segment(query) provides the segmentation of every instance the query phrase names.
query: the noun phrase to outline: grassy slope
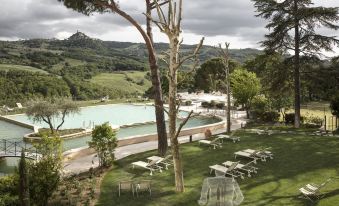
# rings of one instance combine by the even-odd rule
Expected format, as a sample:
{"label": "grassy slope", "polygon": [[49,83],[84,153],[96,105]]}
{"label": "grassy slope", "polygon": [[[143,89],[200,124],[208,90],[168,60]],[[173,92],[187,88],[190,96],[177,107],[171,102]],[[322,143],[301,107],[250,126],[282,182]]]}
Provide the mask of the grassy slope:
{"label": "grassy slope", "polygon": [[[136,92],[142,94],[149,88],[151,87],[151,82],[148,80],[144,78],[144,77],[146,73],[144,72],[135,71],[134,72],[130,72],[108,73],[102,73],[92,78],[91,82],[94,83],[107,87],[113,90],[116,90],[123,91],[126,93],[134,93]],[[135,84],[141,80],[144,80],[144,85],[141,85]],[[132,79],[132,81],[127,81],[126,77],[128,77]]]}
{"label": "grassy slope", "polygon": [[52,70],[54,71],[58,71],[62,69],[64,67],[66,62],[69,63],[70,66],[75,66],[84,65],[87,63],[80,60],[70,58],[66,58],[65,61],[61,62],[57,64],[53,65]]}
{"label": "grassy slope", "polygon": [[[233,152],[248,148],[272,147],[272,151],[275,155],[275,159],[258,163],[259,171],[254,177],[238,181],[245,198],[241,205],[255,206],[278,205],[284,206],[287,205],[310,205],[308,201],[298,198],[299,193],[298,189],[309,182],[320,183],[329,177],[337,175],[339,164],[339,153],[338,149],[339,143],[338,139],[327,137],[313,137],[302,135],[280,134],[268,136],[242,133],[244,134],[239,134],[242,138],[240,143],[234,144],[230,142],[224,143],[223,148],[215,150],[200,146],[196,143],[192,143],[186,144],[181,146],[184,168],[186,192],[182,194],[176,194],[174,191],[174,184],[173,169],[160,173],[156,173],[153,177],[149,176],[149,172],[142,169],[131,169],[130,163],[134,161],[144,160],[149,156],[156,154],[156,151],[148,152],[128,157],[118,161],[116,166],[105,176],[101,188],[101,195],[98,205],[122,205],[126,206],[131,205],[150,205],[154,206],[171,205],[196,205],[199,198],[203,179],[210,176],[208,165],[219,164],[227,160],[234,160]],[[146,194],[138,198],[132,198],[131,194],[125,194],[119,198],[117,192],[117,182],[123,180],[129,179],[137,180],[144,179],[151,179],[153,184],[153,194],[151,198]],[[322,191],[327,195],[317,204],[318,206],[335,205],[339,202],[339,180],[335,180],[327,185]]]}
{"label": "grassy slope", "polygon": [[19,70],[33,72],[39,72],[47,74],[47,72],[43,70],[33,67],[29,66],[17,65],[4,64],[0,64],[0,70]]}

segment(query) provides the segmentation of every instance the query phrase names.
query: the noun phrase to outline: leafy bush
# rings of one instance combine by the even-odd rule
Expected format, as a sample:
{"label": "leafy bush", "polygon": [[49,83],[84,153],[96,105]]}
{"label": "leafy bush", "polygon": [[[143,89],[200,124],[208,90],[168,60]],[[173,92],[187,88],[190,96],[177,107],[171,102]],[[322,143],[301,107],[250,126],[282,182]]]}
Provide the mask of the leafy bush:
{"label": "leafy bush", "polygon": [[339,95],[335,95],[337,96],[333,97],[330,103],[330,106],[332,114],[338,117],[339,117]]}
{"label": "leafy bush", "polygon": [[225,105],[225,103],[223,102],[218,102],[215,104],[216,108],[221,109],[223,109]]}
{"label": "leafy bush", "polygon": [[210,103],[206,101],[203,101],[201,104],[202,107],[205,108],[209,108],[210,107]]}
{"label": "leafy bush", "polygon": [[262,113],[269,110],[269,100],[263,95],[258,95],[254,97],[251,102],[251,110],[253,111],[257,111],[258,113]]}
{"label": "leafy bush", "polygon": [[192,101],[188,100],[186,101],[185,101],[184,105],[187,106],[191,106],[192,105]]}
{"label": "leafy bush", "polygon": [[19,205],[18,190],[18,181],[19,183],[18,176],[16,175],[12,175],[10,176],[1,177],[0,180],[0,206],[10,206]]}
{"label": "leafy bush", "polygon": [[321,126],[324,120],[325,119],[316,116],[312,116],[313,115],[309,116],[305,116],[304,119],[305,123],[309,124],[318,125],[316,126]]}
{"label": "leafy bush", "polygon": [[99,161],[99,165],[102,166],[107,167],[113,164],[114,158],[114,149],[116,148],[117,144],[116,132],[112,128],[108,123],[104,123],[104,124],[95,127],[95,128],[92,132],[92,140],[88,143],[90,147],[95,149],[98,155]]}
{"label": "leafy bush", "polygon": [[[285,123],[288,124],[294,124],[295,118],[295,113],[287,113],[285,116]],[[301,115],[300,120],[303,124],[304,122],[304,117],[302,116]]]}
{"label": "leafy bush", "polygon": [[214,108],[216,106],[217,102],[213,100],[211,100],[209,104],[210,108]]}
{"label": "leafy bush", "polygon": [[274,111],[265,111],[267,112],[263,112],[260,116],[259,118],[263,121],[266,122],[275,122],[279,120],[280,114],[278,112]]}
{"label": "leafy bush", "polygon": [[211,138],[212,134],[211,130],[210,129],[206,129],[204,132],[205,138],[207,139]]}

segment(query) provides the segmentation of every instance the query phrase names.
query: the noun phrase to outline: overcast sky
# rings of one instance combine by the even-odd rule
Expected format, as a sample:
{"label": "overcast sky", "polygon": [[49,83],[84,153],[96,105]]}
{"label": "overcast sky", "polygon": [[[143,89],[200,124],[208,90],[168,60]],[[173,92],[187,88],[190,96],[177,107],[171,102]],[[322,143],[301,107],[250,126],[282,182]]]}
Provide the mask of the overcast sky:
{"label": "overcast sky", "polygon": [[[119,16],[112,14],[95,14],[91,16],[86,16],[66,8],[61,3],[56,0],[1,0],[0,13],[0,39],[5,40],[11,40],[35,38],[52,38],[65,39],[78,30],[85,33],[91,37],[107,40],[119,41],[142,42],[142,39],[138,32]],[[264,27],[267,22],[262,19],[255,16],[255,9],[251,0],[183,0],[184,4],[183,21],[183,32],[184,43],[189,44],[194,44],[198,42],[202,36],[206,36],[205,44],[216,45],[220,42],[230,41],[232,48],[259,48],[258,41],[263,40],[264,34],[268,32]],[[145,11],[144,0],[120,0],[120,4],[121,8],[129,13],[141,23],[145,22],[145,18],[141,13]],[[316,3],[326,6],[339,6],[339,0],[315,0]],[[166,37],[155,29],[155,40],[158,42],[167,42]],[[331,35],[335,35],[339,36],[339,31],[326,32]]]}

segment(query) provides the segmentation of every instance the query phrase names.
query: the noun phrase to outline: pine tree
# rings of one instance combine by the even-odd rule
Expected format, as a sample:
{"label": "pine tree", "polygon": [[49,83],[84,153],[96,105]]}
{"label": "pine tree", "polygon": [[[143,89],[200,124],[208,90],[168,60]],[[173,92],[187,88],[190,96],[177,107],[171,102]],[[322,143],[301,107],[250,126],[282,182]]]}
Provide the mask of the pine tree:
{"label": "pine tree", "polygon": [[[159,68],[156,55],[156,51],[154,47],[153,38],[150,22],[146,22],[147,26],[147,31],[144,30],[139,22],[119,7],[118,1],[110,0],[57,0],[63,3],[66,7],[82,13],[86,15],[89,15],[95,12],[111,12],[116,14],[128,21],[131,25],[135,27],[143,38],[145,42],[149,57],[149,61],[151,76],[151,80],[153,88],[156,121],[158,136],[158,149],[159,155],[164,156],[166,153],[168,148],[166,127],[164,113],[163,98],[161,85]],[[146,13],[150,14],[152,9],[154,9],[155,4],[149,0],[145,0],[146,6]],[[160,4],[162,5],[168,2],[165,0]]]}
{"label": "pine tree", "polygon": [[269,23],[265,26],[270,30],[270,34],[265,35],[266,39],[261,42],[263,47],[269,51],[275,51],[279,50],[286,51],[294,51],[294,56],[293,60],[294,68],[295,116],[295,127],[300,128],[300,106],[301,100],[300,69],[301,65],[300,60],[300,55],[319,55],[323,51],[332,51],[332,45],[339,45],[339,40],[334,36],[327,36],[317,33],[316,29],[320,27],[325,27],[329,29],[338,30],[339,26],[334,23],[339,22],[339,7],[330,7],[314,6],[311,0],[252,0],[259,14],[256,16],[269,20]]}

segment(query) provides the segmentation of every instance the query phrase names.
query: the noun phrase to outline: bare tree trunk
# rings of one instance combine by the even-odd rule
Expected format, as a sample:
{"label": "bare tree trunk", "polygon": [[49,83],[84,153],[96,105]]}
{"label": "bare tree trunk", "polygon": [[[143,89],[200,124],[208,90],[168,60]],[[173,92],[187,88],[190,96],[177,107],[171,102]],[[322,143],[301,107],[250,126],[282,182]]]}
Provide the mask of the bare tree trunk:
{"label": "bare tree trunk", "polygon": [[[153,90],[154,97],[155,111],[157,127],[158,137],[158,152],[160,156],[165,156],[168,148],[167,137],[166,126],[164,114],[164,108],[163,103],[162,90],[160,82],[160,78],[159,69],[156,57],[156,55],[154,47],[153,36],[152,32],[151,21],[150,19],[146,17],[146,20],[147,34],[153,47],[152,55],[151,53],[149,56],[149,60]],[[147,15],[151,15],[151,12],[152,8],[150,0],[146,0],[146,10]]]}
{"label": "bare tree trunk", "polygon": [[300,98],[300,41],[299,24],[299,20],[297,15],[298,9],[298,1],[296,0],[294,0],[294,4],[295,32],[295,49],[294,76],[295,97],[295,119],[294,124],[295,128],[299,128],[300,126],[300,103],[301,105]]}
{"label": "bare tree trunk", "polygon": [[181,42],[179,40],[181,31],[182,9],[182,0],[179,0],[179,7],[171,0],[168,1],[168,13],[167,17],[165,16],[160,4],[159,4],[157,0],[153,0],[156,6],[159,20],[155,21],[150,14],[146,16],[159,27],[160,31],[166,34],[169,40],[169,45],[170,49],[169,54],[169,61],[163,60],[167,63],[169,70],[167,76],[169,83],[169,109],[168,113],[169,117],[169,133],[171,144],[171,148],[173,157],[175,178],[176,192],[184,192],[184,185],[183,168],[180,153],[179,146],[178,137],[182,128],[187,122],[193,112],[192,110],[187,117],[180,125],[177,130],[176,125],[177,116],[179,109],[179,105],[177,108],[177,72],[178,70],[184,62],[197,56],[197,54],[201,47],[204,39],[201,40],[200,44],[198,44],[192,55],[189,55],[181,58],[179,55],[179,50]]}
{"label": "bare tree trunk", "polygon": [[176,131],[177,108],[176,109],[177,104],[176,100],[177,94],[177,69],[176,65],[178,64],[178,60],[179,44],[178,36],[173,36],[170,40],[170,51],[169,74],[170,72],[169,79],[169,133],[171,141],[171,146],[174,164],[175,179],[176,191],[179,192],[184,192],[184,186],[183,171],[180,154],[179,147],[179,143],[176,135],[177,129]]}
{"label": "bare tree trunk", "polygon": [[231,113],[230,115],[231,110],[230,107],[231,103],[230,98],[231,94],[230,85],[230,80],[229,61],[229,43],[225,43],[226,48],[225,49],[225,50],[223,49],[221,44],[219,44],[219,46],[220,54],[223,60],[225,65],[226,83],[227,101],[226,121],[226,132],[229,133],[231,132]]}
{"label": "bare tree trunk", "polygon": [[[161,139],[161,146],[161,150],[160,154],[163,155],[167,152],[167,137],[165,123],[162,95],[159,73],[158,68],[156,55],[152,39],[152,35],[151,30],[146,31],[142,27],[135,19],[125,12],[121,10],[115,1],[112,1],[109,3],[101,1],[96,1],[96,3],[104,8],[112,9],[111,11],[116,13],[125,19],[133,25],[139,32],[142,36],[145,42],[149,55],[149,59],[151,74],[153,88],[154,92],[155,110],[157,126],[158,138]],[[147,5],[151,6],[151,3],[146,1]],[[151,12],[151,7],[148,8]],[[149,24],[148,29],[151,28]]]}
{"label": "bare tree trunk", "polygon": [[227,65],[227,133],[230,133],[231,131],[231,100],[230,96],[231,98],[230,82],[230,78],[229,65]]}

